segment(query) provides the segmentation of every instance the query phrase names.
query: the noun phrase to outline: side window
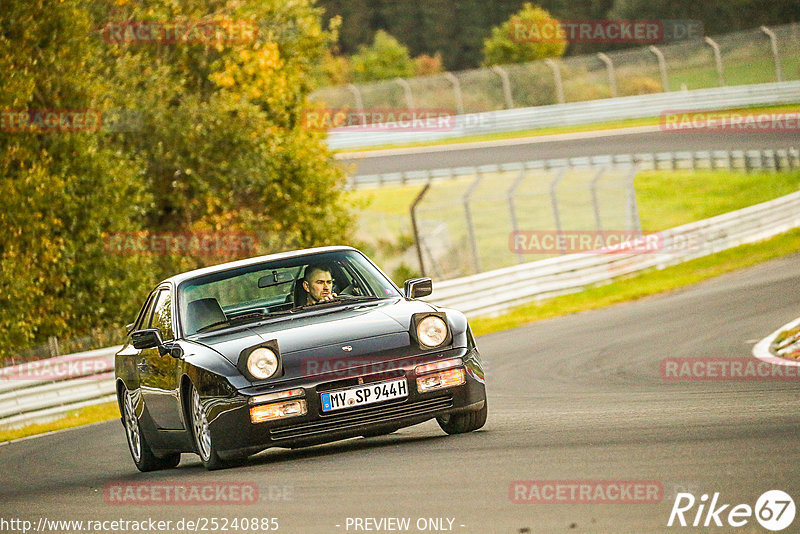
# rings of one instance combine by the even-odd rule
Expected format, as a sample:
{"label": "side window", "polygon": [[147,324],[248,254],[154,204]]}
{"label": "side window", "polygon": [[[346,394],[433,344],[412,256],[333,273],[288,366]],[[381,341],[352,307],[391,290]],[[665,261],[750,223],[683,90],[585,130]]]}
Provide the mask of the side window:
{"label": "side window", "polygon": [[156,301],[155,308],[150,328],[158,328],[161,332],[163,341],[172,340],[174,336],[173,332],[171,316],[171,300],[169,290],[164,289],[159,291]]}
{"label": "side window", "polygon": [[148,297],[137,318],[133,329],[134,331],[146,328],[150,321],[150,317],[152,316],[153,307],[156,295],[152,292]]}

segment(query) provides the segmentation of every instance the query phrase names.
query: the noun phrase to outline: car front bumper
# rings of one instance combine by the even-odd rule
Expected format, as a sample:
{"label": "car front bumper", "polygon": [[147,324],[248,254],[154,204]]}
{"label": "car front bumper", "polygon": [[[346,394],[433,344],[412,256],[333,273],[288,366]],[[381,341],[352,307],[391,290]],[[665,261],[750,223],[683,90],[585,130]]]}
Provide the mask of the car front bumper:
{"label": "car front bumper", "polygon": [[[483,409],[486,397],[483,365],[477,349],[456,348],[425,355],[390,370],[378,372],[368,368],[356,373],[349,369],[346,378],[332,375],[301,379],[281,385],[281,390],[303,388],[307,414],[253,424],[250,418],[250,398],[276,390],[250,388],[230,399],[209,400],[207,407],[212,435],[221,457],[234,457],[252,454],[271,447],[298,447],[339,440],[357,436],[378,434],[417,424],[439,416]],[[321,393],[358,384],[375,383],[405,377],[408,393],[407,397],[326,413],[322,411]],[[445,360],[453,358],[462,358],[466,383],[424,393],[417,391],[415,366]]]}

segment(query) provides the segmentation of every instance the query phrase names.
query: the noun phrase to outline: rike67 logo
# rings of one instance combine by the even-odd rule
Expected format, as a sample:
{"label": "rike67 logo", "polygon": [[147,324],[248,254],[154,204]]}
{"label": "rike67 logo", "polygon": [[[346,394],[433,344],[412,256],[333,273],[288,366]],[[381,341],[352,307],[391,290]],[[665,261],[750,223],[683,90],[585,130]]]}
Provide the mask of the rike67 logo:
{"label": "rike67 logo", "polygon": [[747,504],[739,504],[734,506],[720,501],[720,494],[716,491],[711,498],[710,503],[708,494],[703,494],[698,501],[692,493],[677,493],[667,524],[668,527],[676,526],[709,527],[741,527],[747,525],[753,517],[764,528],[771,531],[781,531],[790,526],[795,518],[796,510],[795,504],[791,496],[780,490],[768,490],[757,499],[754,508]]}

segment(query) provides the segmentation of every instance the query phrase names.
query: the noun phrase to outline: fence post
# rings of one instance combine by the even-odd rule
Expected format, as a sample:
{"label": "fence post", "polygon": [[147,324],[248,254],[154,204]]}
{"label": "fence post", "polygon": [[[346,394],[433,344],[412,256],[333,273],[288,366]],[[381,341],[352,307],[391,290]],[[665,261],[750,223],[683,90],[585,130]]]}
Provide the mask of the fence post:
{"label": "fence post", "polygon": [[719,82],[720,87],[726,86],[724,74],[724,69],[722,61],[720,49],[718,45],[714,40],[709,37],[705,37],[705,41],[712,49],[714,56],[716,69],[717,71]]}
{"label": "fence post", "polygon": [[417,252],[421,275],[425,277],[425,268],[420,235],[416,217],[416,211],[417,207],[431,186],[430,180],[428,181],[417,195],[411,205],[410,210],[410,214],[412,226]]}
{"label": "fence post", "polygon": [[603,231],[602,222],[600,212],[599,201],[597,195],[597,183],[607,169],[605,167],[598,169],[590,184],[590,188],[595,219],[596,229],[599,233]]}
{"label": "fence post", "polygon": [[405,79],[397,77],[395,80],[403,89],[407,107],[409,111],[413,110],[414,106],[413,94],[410,85]]}
{"label": "fence post", "polygon": [[[507,191],[506,195],[507,199],[512,226],[512,235],[516,235],[519,230],[518,221],[515,206],[515,199],[514,197],[517,189],[521,184],[525,177],[525,171],[526,171],[524,163],[519,174]],[[517,253],[519,264],[524,263],[524,257],[523,253],[518,251]]]}
{"label": "fence post", "polygon": [[360,91],[357,86],[351,83],[346,86],[351,92],[354,96],[356,106],[359,112],[363,114],[363,102],[362,97]]}
{"label": "fence post", "polygon": [[496,73],[501,77],[506,108],[507,109],[514,109],[514,103],[510,85],[510,81],[507,72],[502,68],[498,64],[491,67],[492,71]]}
{"label": "fence post", "polygon": [[[557,187],[566,171],[566,167],[559,169],[556,173],[554,178],[550,185],[550,194],[556,228],[556,235],[559,236],[562,234],[562,226],[561,222],[557,196]],[[561,252],[565,253],[562,246]]]}
{"label": "fence post", "polygon": [[476,274],[481,272],[479,255],[470,205],[472,195],[479,184],[482,180],[483,176],[480,170],[476,168],[476,177],[462,197],[462,202],[464,207],[467,226],[468,239],[473,258],[473,267]]}
{"label": "fence post", "polygon": [[776,73],[777,81],[782,83],[783,79],[782,69],[781,65],[776,34],[766,26],[761,26],[760,29],[764,33],[769,37],[771,46],[772,53],[774,58]]}
{"label": "fence post", "polygon": [[456,102],[457,110],[458,114],[461,115],[465,114],[461,89],[460,82],[457,77],[450,72],[445,72],[444,77],[448,79],[452,83]]}
{"label": "fence post", "polygon": [[58,341],[57,337],[53,336],[48,336],[48,344],[50,355],[51,357],[55,357],[60,355],[60,350]]}
{"label": "fence post", "polygon": [[607,69],[607,73],[609,82],[609,86],[611,93],[612,98],[617,98],[617,85],[615,71],[613,63],[611,59],[607,54],[601,52],[596,55],[605,65]]}
{"label": "fence post", "polygon": [[562,104],[565,103],[565,97],[564,92],[563,83],[560,70],[558,64],[551,59],[545,59],[544,61],[552,70],[555,82],[558,103]]}
{"label": "fence post", "polygon": [[658,62],[662,80],[662,84],[663,92],[669,92],[670,88],[666,62],[665,58],[662,52],[656,46],[652,45],[647,49],[656,56]]}

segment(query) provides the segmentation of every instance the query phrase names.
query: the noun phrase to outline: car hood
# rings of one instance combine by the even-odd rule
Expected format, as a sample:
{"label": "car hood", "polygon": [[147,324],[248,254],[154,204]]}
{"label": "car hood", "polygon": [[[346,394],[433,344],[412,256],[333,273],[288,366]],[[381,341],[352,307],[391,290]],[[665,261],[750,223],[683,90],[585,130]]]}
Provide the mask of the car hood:
{"label": "car hood", "polygon": [[285,378],[315,375],[334,368],[340,369],[344,361],[365,362],[364,356],[368,355],[371,362],[410,355],[410,328],[411,318],[414,313],[436,311],[435,307],[423,302],[396,299],[387,301],[371,302],[345,308],[330,308],[296,316],[288,316],[265,324],[224,331],[219,334],[203,337],[196,340],[214,350],[236,366],[241,351],[250,347],[275,339],[280,350]]}

